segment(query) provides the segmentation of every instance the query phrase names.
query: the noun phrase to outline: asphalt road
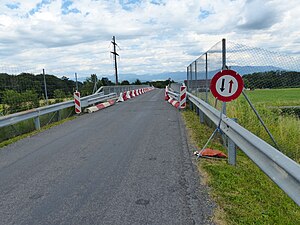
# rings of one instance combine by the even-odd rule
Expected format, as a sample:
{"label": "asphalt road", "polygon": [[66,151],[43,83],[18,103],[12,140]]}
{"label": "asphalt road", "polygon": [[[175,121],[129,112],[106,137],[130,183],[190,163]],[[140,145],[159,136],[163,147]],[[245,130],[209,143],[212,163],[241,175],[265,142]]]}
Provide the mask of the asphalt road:
{"label": "asphalt road", "polygon": [[82,115],[75,119],[20,141],[4,148],[0,149],[0,224],[6,225],[13,224],[68,224],[141,225],[145,224],[168,225],[212,224],[211,219],[214,204],[209,200],[206,188],[200,185],[199,178],[192,161],[185,129],[179,112],[163,100],[163,89],[153,91],[95,113]]}

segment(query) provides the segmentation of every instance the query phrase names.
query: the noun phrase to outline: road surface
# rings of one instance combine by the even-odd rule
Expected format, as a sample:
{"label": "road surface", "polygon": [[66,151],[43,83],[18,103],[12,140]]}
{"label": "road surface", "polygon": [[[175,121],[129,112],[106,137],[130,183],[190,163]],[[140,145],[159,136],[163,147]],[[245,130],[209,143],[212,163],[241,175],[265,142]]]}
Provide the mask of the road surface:
{"label": "road surface", "polygon": [[6,225],[13,224],[67,224],[140,225],[144,224],[169,225],[212,224],[211,220],[213,208],[213,204],[209,199],[206,188],[200,185],[198,175],[191,160],[184,126],[179,112],[169,104],[164,101],[163,90],[155,90],[114,106],[92,114],[85,114],[73,120],[17,142],[0,150],[0,224]]}

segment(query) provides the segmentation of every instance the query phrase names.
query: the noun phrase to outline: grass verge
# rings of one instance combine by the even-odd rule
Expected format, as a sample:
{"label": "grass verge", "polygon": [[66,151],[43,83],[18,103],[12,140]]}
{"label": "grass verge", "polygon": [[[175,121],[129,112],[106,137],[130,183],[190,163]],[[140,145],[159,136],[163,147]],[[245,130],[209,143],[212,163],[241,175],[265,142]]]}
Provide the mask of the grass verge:
{"label": "grass verge", "polygon": [[[207,174],[207,183],[211,188],[211,196],[216,201],[218,208],[215,213],[215,220],[216,224],[270,224],[291,225],[300,224],[300,208],[275,184],[244,154],[238,150],[237,163],[236,167],[228,165],[226,161],[222,160],[200,159],[197,164],[199,170]],[[192,141],[197,148],[202,148],[214,130],[200,123],[198,117],[194,112],[187,110],[182,113],[184,119]],[[220,150],[226,152],[220,143],[219,139],[215,137],[208,147]]]}
{"label": "grass verge", "polygon": [[48,129],[50,128],[66,122],[72,120],[76,118],[77,117],[73,116],[59,121],[58,122],[54,122],[50,124],[44,126],[39,130],[37,130],[27,133],[11,138],[8,140],[7,140],[0,142],[0,148],[4,147],[5,146],[9,145],[18,141],[24,138],[32,136],[38,133]]}

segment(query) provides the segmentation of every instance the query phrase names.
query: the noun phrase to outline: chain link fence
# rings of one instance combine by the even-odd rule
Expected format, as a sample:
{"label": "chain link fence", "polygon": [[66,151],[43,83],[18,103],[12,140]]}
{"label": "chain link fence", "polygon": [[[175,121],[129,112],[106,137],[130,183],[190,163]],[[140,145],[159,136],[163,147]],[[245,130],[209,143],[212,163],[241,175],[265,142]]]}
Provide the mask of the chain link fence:
{"label": "chain link fence", "polygon": [[188,91],[194,94],[214,107],[220,110],[222,104],[214,98],[210,91],[210,82],[212,77],[218,72],[223,69],[230,69],[236,71],[242,76],[244,83],[244,93],[248,98],[272,135],[268,134],[260,122],[257,116],[243,94],[238,99],[226,104],[226,113],[228,117],[236,118],[240,124],[250,131],[280,150],[285,154],[300,163],[300,140],[299,138],[300,130],[300,62],[299,57],[277,52],[273,52],[268,50],[230,42],[224,40],[217,43],[210,49],[190,64],[187,68],[187,78],[186,83],[188,87]]}

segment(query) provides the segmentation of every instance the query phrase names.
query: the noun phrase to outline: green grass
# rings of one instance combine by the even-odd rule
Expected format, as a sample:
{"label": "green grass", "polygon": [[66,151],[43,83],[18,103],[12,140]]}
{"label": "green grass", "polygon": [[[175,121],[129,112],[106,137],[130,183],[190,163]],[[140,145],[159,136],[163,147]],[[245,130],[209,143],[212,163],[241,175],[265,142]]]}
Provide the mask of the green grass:
{"label": "green grass", "polygon": [[[292,88],[288,89],[267,89],[250,91],[246,91],[246,93],[258,112],[279,146],[279,150],[300,164],[300,140],[299,136],[300,132],[300,118],[293,114],[282,114],[279,108],[269,108],[272,106],[300,106],[300,88]],[[238,123],[265,141],[274,146],[275,145],[261,124],[242,94],[237,100],[227,103],[227,116],[238,119]],[[215,100],[211,94],[209,96],[209,101],[211,105],[215,105]],[[216,108],[220,109],[221,105],[219,101]]]}
{"label": "green grass", "polygon": [[[299,163],[300,161],[300,140],[299,136],[300,132],[300,120],[297,116],[293,115],[282,115],[279,110],[280,109],[275,110],[270,108],[265,103],[261,102],[260,103],[256,103],[255,107],[258,112],[279,146],[279,150],[291,158]],[[227,108],[227,115],[231,118],[238,118],[238,123],[262,139],[275,146],[273,142],[259,121],[251,108],[244,98],[240,97],[238,100],[228,103]],[[267,98],[262,95],[262,99]],[[278,100],[276,103],[277,104],[281,103]],[[272,104],[273,102],[269,102]]]}
{"label": "green grass", "polygon": [[260,89],[252,91],[246,91],[246,93],[249,97],[255,104],[263,104],[269,106],[300,106],[300,88],[288,88],[286,89]]}
{"label": "green grass", "polygon": [[[242,152],[238,151],[237,162],[237,167],[228,165],[226,160],[214,160],[201,158],[197,163],[198,167],[202,174],[206,174],[207,178],[207,183],[211,188],[211,197],[215,200],[219,207],[215,213],[215,220],[217,224],[228,224],[232,225],[241,224],[267,224],[294,225],[299,224],[300,218],[300,208],[280,189]],[[214,130],[197,122],[198,118],[194,112],[187,110],[182,113],[184,119],[192,140],[200,150]],[[226,152],[221,144],[219,138],[214,138],[208,147],[220,150]]]}

